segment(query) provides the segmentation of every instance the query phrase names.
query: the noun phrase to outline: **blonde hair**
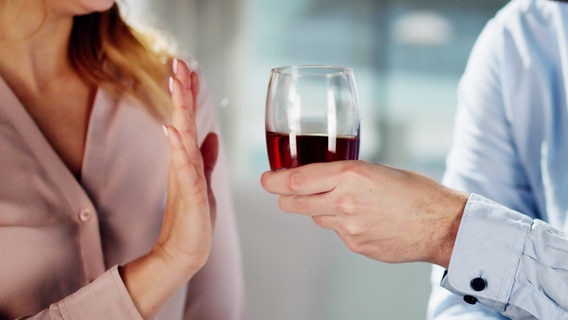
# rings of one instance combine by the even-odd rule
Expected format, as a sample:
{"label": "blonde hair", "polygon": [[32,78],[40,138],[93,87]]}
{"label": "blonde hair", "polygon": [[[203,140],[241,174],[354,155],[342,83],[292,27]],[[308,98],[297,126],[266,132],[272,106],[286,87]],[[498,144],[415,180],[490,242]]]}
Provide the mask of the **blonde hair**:
{"label": "blonde hair", "polygon": [[148,110],[151,114],[162,120],[167,120],[171,109],[171,102],[167,89],[167,78],[170,74],[169,66],[174,56],[174,48],[163,41],[163,36],[149,29],[134,28],[126,23],[116,3],[108,10],[75,17],[70,42],[69,57],[74,67],[89,82],[104,89],[117,96],[126,93],[139,100]]}

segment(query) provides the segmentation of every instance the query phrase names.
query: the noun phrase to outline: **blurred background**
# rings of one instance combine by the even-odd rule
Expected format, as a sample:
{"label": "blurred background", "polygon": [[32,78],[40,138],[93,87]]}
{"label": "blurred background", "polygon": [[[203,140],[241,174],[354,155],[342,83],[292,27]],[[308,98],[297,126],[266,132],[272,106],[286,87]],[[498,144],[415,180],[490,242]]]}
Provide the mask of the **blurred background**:
{"label": "blurred background", "polygon": [[198,61],[218,109],[232,169],[232,180],[243,253],[250,320],[317,320],[424,319],[430,285],[428,265],[419,263],[395,265],[384,264],[349,252],[333,232],[317,228],[309,218],[279,212],[276,198],[260,189],[259,177],[268,167],[264,135],[264,103],[270,68],[294,64],[329,64],[353,67],[358,84],[362,116],[361,159],[389,164],[418,171],[439,180],[443,174],[445,157],[450,147],[458,81],[474,41],[485,24],[506,1],[502,0],[243,0],[129,0],[125,2],[126,14],[169,32],[178,40],[182,49]]}

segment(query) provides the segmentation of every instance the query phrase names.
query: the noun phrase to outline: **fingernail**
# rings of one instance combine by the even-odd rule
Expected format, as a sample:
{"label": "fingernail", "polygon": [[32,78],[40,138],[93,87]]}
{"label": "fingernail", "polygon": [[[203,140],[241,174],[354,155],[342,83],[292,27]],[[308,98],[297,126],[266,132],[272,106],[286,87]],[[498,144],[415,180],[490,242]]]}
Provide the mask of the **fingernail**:
{"label": "fingernail", "polygon": [[172,77],[169,77],[168,82],[169,89],[170,93],[173,93],[173,89],[174,83],[173,83],[174,81]]}
{"label": "fingernail", "polygon": [[162,125],[163,132],[166,137],[170,136],[168,134],[168,130],[166,126],[164,125]]}
{"label": "fingernail", "polygon": [[177,74],[178,68],[178,59],[176,59],[174,58],[172,65],[173,73],[176,74]]}

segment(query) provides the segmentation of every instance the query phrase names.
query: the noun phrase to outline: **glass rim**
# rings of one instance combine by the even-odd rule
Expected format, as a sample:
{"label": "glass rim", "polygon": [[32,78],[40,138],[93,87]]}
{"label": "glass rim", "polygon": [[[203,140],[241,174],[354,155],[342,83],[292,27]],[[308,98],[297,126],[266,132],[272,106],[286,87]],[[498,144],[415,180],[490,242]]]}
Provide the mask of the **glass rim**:
{"label": "glass rim", "polygon": [[[301,74],[305,71],[317,71],[312,75],[319,75],[342,74],[353,74],[353,69],[349,67],[335,65],[331,65],[321,64],[322,65],[314,64],[308,64],[304,65],[289,65],[277,67],[271,69],[271,73],[290,74]],[[323,72],[317,72],[319,71],[325,71]]]}

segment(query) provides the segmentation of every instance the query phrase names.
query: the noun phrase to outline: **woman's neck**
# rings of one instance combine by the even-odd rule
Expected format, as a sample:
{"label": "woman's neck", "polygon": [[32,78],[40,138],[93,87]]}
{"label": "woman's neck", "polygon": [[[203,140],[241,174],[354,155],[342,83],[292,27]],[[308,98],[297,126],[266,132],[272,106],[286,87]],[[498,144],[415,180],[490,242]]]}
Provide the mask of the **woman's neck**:
{"label": "woman's neck", "polygon": [[67,55],[69,43],[69,37],[73,22],[73,16],[54,16],[45,5],[45,1],[0,1],[0,76],[10,83],[26,90],[37,93],[48,90],[52,83],[62,75],[70,72],[72,68]]}

